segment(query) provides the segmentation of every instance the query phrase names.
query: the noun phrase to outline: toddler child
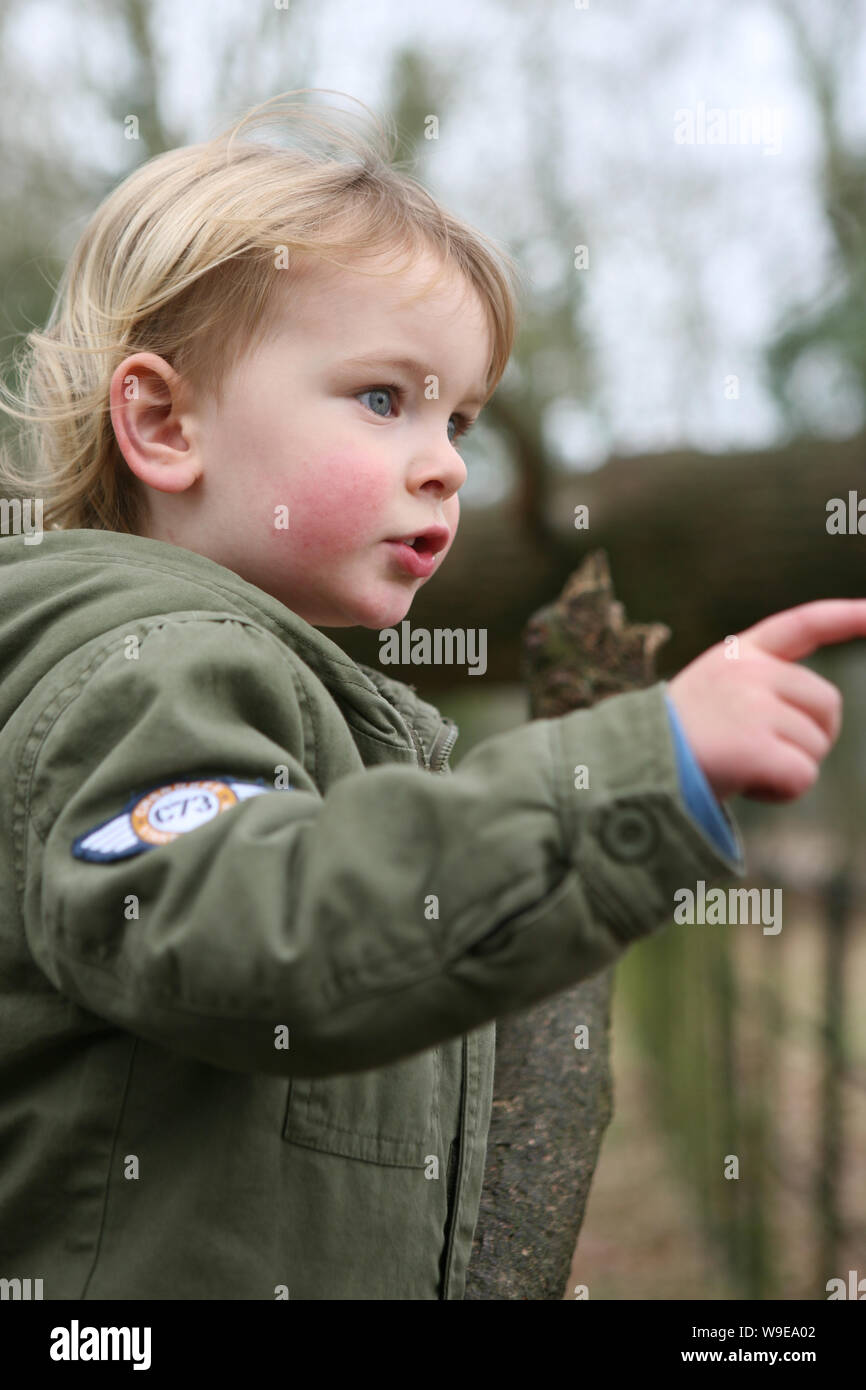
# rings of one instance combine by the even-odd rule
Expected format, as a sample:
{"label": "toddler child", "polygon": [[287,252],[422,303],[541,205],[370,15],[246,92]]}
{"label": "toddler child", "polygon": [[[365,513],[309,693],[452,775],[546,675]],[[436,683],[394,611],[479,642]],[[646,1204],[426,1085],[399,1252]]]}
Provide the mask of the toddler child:
{"label": "toddler child", "polygon": [[[44,1299],[461,1299],[477,1215],[491,1106],[495,1017],[527,1007],[601,970],[669,918],[679,885],[743,872],[742,845],[721,801],[735,793],[791,799],[807,789],[839,729],[839,692],[794,661],[823,643],[866,633],[866,603],[834,601],[793,609],[741,634],[738,660],[715,646],[671,681],[487,739],[449,771],[456,728],[408,686],[350,659],[321,628],[396,626],[453,545],[466,469],[459,443],[499,382],[513,345],[515,290],[511,261],[394,166],[376,145],[278,99],[210,142],[168,152],[138,167],[97,209],[65,269],[46,330],[29,335],[22,396],[6,398],[32,443],[26,471],[7,463],[7,480],[46,502],[45,534],[0,540],[2,610],[0,906],[0,1276],[41,1281]],[[281,147],[239,136],[276,112],[295,122],[296,145]],[[589,766],[591,787],[575,789],[575,765]],[[332,142],[327,150],[302,137],[321,128]]]}

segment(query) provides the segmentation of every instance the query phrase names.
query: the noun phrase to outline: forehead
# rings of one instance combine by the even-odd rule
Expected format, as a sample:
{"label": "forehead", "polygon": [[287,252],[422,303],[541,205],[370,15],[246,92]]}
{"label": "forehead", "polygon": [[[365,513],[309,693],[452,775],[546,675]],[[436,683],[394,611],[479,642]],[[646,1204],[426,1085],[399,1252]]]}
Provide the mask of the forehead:
{"label": "forehead", "polygon": [[347,357],[387,349],[390,355],[419,354],[430,362],[432,372],[444,358],[455,373],[474,381],[485,379],[492,352],[489,316],[477,289],[455,266],[447,265],[431,250],[409,257],[404,253],[378,253],[351,260],[346,269],[308,257],[297,267],[287,290],[287,302],[280,316],[279,330],[314,354],[325,351]]}

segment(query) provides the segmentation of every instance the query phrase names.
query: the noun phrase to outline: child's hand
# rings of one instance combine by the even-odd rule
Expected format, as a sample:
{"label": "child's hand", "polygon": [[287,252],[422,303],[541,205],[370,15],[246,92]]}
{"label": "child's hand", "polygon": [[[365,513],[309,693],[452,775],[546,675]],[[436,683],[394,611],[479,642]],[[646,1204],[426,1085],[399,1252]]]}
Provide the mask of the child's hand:
{"label": "child's hand", "polygon": [[718,799],[724,799],[738,793],[758,800],[781,801],[797,799],[816,781],[820,763],[836,740],[841,725],[842,697],[836,686],[809,670],[790,664],[826,645],[866,636],[866,600],[833,600],[810,602],[775,615],[709,649],[668,683],[668,690],[693,751]]}

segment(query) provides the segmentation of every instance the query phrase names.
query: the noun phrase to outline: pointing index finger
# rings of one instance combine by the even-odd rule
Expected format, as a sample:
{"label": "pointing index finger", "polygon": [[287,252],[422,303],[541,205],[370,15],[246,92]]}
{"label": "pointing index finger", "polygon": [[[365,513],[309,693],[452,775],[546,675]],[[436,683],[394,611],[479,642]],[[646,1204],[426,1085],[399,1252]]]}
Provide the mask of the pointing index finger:
{"label": "pointing index finger", "polygon": [[866,599],[830,599],[812,601],[772,615],[740,633],[740,638],[779,658],[795,661],[810,655],[823,646],[866,636]]}

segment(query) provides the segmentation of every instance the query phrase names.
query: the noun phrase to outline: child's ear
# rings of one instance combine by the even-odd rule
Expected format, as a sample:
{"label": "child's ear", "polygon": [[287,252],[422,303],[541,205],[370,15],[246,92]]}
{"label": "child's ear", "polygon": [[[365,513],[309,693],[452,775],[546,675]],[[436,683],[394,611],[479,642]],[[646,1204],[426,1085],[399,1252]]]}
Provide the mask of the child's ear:
{"label": "child's ear", "polygon": [[151,352],[139,352],[127,358],[114,370],[110,386],[110,407],[112,423],[119,448],[130,470],[146,485],[167,492],[178,492],[190,487],[202,474],[202,461],[197,448],[193,414],[188,407],[188,393],[183,380],[163,358]]}

